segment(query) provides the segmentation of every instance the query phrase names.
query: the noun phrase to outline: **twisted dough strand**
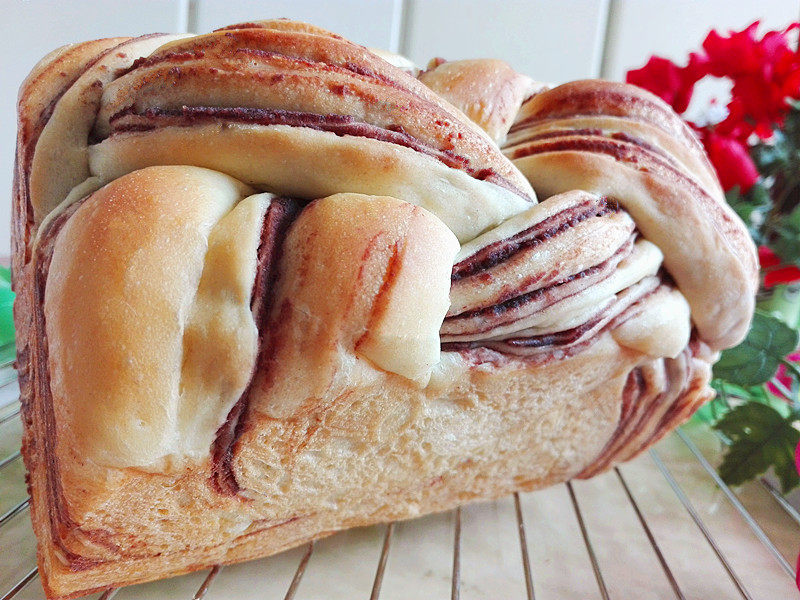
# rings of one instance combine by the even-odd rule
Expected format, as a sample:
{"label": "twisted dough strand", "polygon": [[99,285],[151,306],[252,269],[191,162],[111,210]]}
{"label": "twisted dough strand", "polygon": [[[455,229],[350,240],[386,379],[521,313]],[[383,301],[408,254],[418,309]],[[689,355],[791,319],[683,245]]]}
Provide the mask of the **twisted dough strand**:
{"label": "twisted dough strand", "polygon": [[725,201],[707,158],[690,130],[664,102],[649,93],[629,85],[594,81],[583,81],[566,84],[534,96],[524,106],[503,150],[529,179],[542,199],[575,188],[616,199],[628,210],[644,237],[656,244],[664,254],[664,265],[692,307],[692,319],[701,337],[714,351],[739,343],[747,331],[754,306],[758,270],[755,249],[744,226]]}

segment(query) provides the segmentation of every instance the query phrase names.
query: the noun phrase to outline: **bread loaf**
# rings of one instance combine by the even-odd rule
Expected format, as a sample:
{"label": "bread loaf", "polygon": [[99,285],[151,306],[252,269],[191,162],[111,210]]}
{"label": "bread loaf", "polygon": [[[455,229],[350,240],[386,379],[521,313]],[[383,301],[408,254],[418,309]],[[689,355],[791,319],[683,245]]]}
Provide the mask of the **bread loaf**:
{"label": "bread loaf", "polygon": [[646,449],[710,397],[709,371],[720,350],[741,341],[752,315],[758,263],[747,231],[725,202],[714,172],[693,135],[660,99],[630,86],[600,81],[577,82],[549,89],[495,61],[443,62],[415,77],[362,47],[310,25],[279,20],[235,25],[207,35],[108,39],[61,48],[39,63],[21,89],[13,220],[15,316],[27,467],[40,569],[48,598],[63,598],[276,553],[345,528],[400,519],[595,474]]}

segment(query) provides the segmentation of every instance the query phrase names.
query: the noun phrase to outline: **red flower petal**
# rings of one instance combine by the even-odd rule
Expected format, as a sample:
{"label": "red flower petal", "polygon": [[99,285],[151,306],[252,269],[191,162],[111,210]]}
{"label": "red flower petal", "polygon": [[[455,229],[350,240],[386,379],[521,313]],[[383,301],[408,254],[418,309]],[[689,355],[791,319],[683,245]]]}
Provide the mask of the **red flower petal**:
{"label": "red flower petal", "polygon": [[760,139],[764,140],[768,140],[772,138],[774,134],[774,130],[772,126],[766,123],[762,122],[756,125],[754,132]]}
{"label": "red flower petal", "polygon": [[759,174],[745,146],[738,140],[732,137],[726,137],[712,132],[704,141],[709,158],[716,170],[723,188],[727,191],[738,185],[742,193],[747,193],[759,178]]}
{"label": "red flower petal", "polygon": [[682,84],[682,79],[679,67],[667,59],[657,56],[652,56],[646,64],[639,69],[628,71],[626,81],[650,91],[660,97],[669,104],[673,105]]}
{"label": "red flower petal", "polygon": [[761,269],[763,269],[779,265],[781,261],[777,254],[768,247],[764,245],[758,247],[758,256]]}
{"label": "red flower petal", "polygon": [[766,32],[759,40],[757,36],[758,21],[742,31],[730,32],[726,37],[713,30],[703,43],[707,61],[706,68],[714,76],[730,78],[733,82],[732,97],[727,118],[715,128],[718,133],[735,138],[744,143],[754,132],[763,139],[769,139],[776,124],[781,124],[789,108],[786,102],[787,97],[800,97],[800,58],[787,34],[800,26],[796,22],[783,30]]}
{"label": "red flower petal", "polygon": [[799,591],[800,589],[800,555],[798,555],[798,559],[796,567],[796,585]]}
{"label": "red flower petal", "polygon": [[799,474],[800,474],[800,443],[798,443],[798,444],[795,451],[795,458],[796,468]]}
{"label": "red flower petal", "polygon": [[[770,392],[779,397],[784,397],[778,389],[772,382],[776,380],[783,385],[783,387],[790,390],[792,386],[792,376],[787,368],[784,364],[780,364],[773,379],[766,384]],[[793,353],[785,357],[787,361],[794,363],[800,362],[800,353]],[[789,399],[785,400],[789,403]]]}
{"label": "red flower petal", "polygon": [[755,37],[759,24],[758,20],[741,32],[731,32],[728,37],[721,36],[716,30],[712,30],[701,45],[709,58],[709,66],[711,74],[720,77],[735,77],[740,74],[757,72],[762,66],[762,52]]}
{"label": "red flower petal", "polygon": [[768,288],[781,284],[790,284],[800,282],[800,269],[795,266],[786,266],[765,273],[764,278],[764,286]]}
{"label": "red flower petal", "polygon": [[691,99],[695,83],[704,76],[708,74],[706,57],[696,53],[691,53],[688,64],[682,68],[666,58],[654,56],[641,68],[629,71],[626,76],[627,82],[651,91],[673,107],[676,112],[681,113],[686,110]]}

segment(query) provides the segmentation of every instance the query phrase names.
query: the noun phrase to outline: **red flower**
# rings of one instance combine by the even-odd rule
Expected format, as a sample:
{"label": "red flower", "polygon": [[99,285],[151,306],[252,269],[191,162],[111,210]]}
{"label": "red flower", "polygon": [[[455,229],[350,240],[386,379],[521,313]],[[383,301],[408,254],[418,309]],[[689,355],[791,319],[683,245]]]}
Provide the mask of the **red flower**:
{"label": "red flower", "polygon": [[729,37],[723,37],[715,30],[711,31],[701,45],[709,59],[709,72],[718,77],[730,77],[735,79],[739,75],[760,71],[765,66],[762,58],[763,52],[755,36],[760,22],[756,21],[741,32],[731,32]]}
{"label": "red flower", "polygon": [[679,95],[685,94],[683,87],[682,69],[667,59],[657,56],[652,56],[644,66],[639,69],[628,71],[626,81],[648,90],[661,98],[673,107],[680,104],[688,105],[688,101],[684,98],[677,99]]}
{"label": "red flower", "polygon": [[[786,389],[791,390],[792,384],[792,377],[784,364],[780,364],[774,377],[767,384],[768,390],[780,398],[784,396],[772,382],[773,380],[777,380]],[[800,362],[800,353],[795,353],[786,356],[786,360],[795,363]]]}
{"label": "red flower", "polygon": [[646,65],[639,69],[628,71],[626,81],[648,90],[660,97],[674,108],[676,112],[681,113],[686,110],[691,99],[695,83],[707,74],[705,58],[692,52],[689,62],[686,67],[679,67],[668,59],[656,56],[651,57]]}
{"label": "red flower", "polygon": [[759,21],[740,32],[731,32],[727,38],[713,30],[702,44],[708,58],[707,68],[712,75],[729,78],[733,81],[732,98],[728,117],[718,126],[722,131],[736,136],[744,143],[753,132],[763,139],[771,137],[773,126],[781,124],[788,109],[786,97],[797,97],[800,92],[800,62],[788,39],[788,33],[799,25],[794,23],[785,30],[768,32],[760,39],[756,38]]}
{"label": "red flower", "polygon": [[796,586],[800,591],[800,555],[799,553],[796,568]]}
{"label": "red flower", "polygon": [[800,98],[800,69],[796,69],[788,74],[784,79],[781,92],[783,96],[795,99]]}
{"label": "red flower", "polygon": [[781,284],[790,284],[800,282],[800,269],[795,266],[791,265],[769,271],[764,274],[764,287],[769,288]]}
{"label": "red flower", "polygon": [[800,472],[800,444],[799,442],[795,452],[795,458],[796,468],[799,474]]}
{"label": "red flower", "polygon": [[[723,122],[714,125],[713,131],[728,138],[733,138],[745,146],[753,133],[764,139],[770,138],[776,125],[781,126],[788,109],[787,98],[800,98],[800,56],[793,48],[787,34],[800,26],[796,22],[784,30],[767,32],[761,39],[757,37],[759,22],[755,22],[742,31],[722,35],[716,31],[711,31],[702,44],[703,53],[692,53],[686,66],[681,67],[663,58],[653,56],[643,68],[628,72],[627,81],[649,90],[662,98],[679,113],[685,112],[691,99],[695,83],[707,75],[728,78],[733,82],[731,101],[728,106],[728,115]],[[742,176],[733,178],[741,185],[752,180],[752,172],[748,168]],[[711,128],[697,128],[701,138],[711,132]],[[723,154],[741,154],[737,148],[732,147]]]}
{"label": "red flower", "polygon": [[[760,246],[758,249],[759,260],[761,269],[764,274],[764,287],[768,288],[780,284],[786,284],[797,283],[800,279],[800,268],[792,265],[781,266],[781,259],[771,249],[766,246]],[[800,354],[789,360],[796,360],[800,361]],[[783,367],[782,365],[779,369],[779,373]]]}
{"label": "red flower", "polygon": [[780,265],[781,261],[777,254],[767,246],[763,245],[758,247],[758,255],[761,270]]}
{"label": "red flower", "polygon": [[712,131],[705,137],[704,142],[709,158],[716,170],[722,186],[727,191],[738,185],[742,193],[747,193],[750,189],[759,179],[759,173],[745,146],[735,138],[722,136]]}

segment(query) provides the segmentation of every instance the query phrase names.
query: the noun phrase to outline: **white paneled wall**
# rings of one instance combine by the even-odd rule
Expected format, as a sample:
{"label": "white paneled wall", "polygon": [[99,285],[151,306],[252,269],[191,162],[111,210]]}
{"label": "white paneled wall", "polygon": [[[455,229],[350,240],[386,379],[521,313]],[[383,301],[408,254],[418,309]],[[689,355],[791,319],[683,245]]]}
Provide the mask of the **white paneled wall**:
{"label": "white paneled wall", "polygon": [[203,32],[234,23],[276,17],[285,17],[309,22],[344,36],[363,45],[388,49],[396,52],[399,48],[403,4],[402,0],[335,0],[331,1],[311,0],[198,0],[192,4],[191,24],[194,31]]}
{"label": "white paneled wall", "polygon": [[363,44],[403,52],[422,66],[434,55],[446,58],[497,57],[509,61],[515,68],[540,80],[557,82],[586,77],[623,78],[627,69],[642,65],[653,52],[678,60],[697,47],[709,28],[740,28],[759,18],[769,27],[780,27],[800,18],[800,0],[327,0],[0,0],[0,39],[5,51],[0,53],[0,189],[5,190],[0,197],[0,256],[9,253],[10,195],[16,122],[15,104],[18,85],[38,59],[59,45],[98,37],[134,35],[156,31],[207,31],[231,23],[279,16],[305,20],[334,31]]}
{"label": "white paneled wall", "polygon": [[542,81],[560,82],[599,75],[608,10],[608,0],[506,0],[502,1],[472,0],[407,0],[403,50],[413,60],[423,66],[435,55],[448,59],[492,57],[504,58],[516,69]]}

